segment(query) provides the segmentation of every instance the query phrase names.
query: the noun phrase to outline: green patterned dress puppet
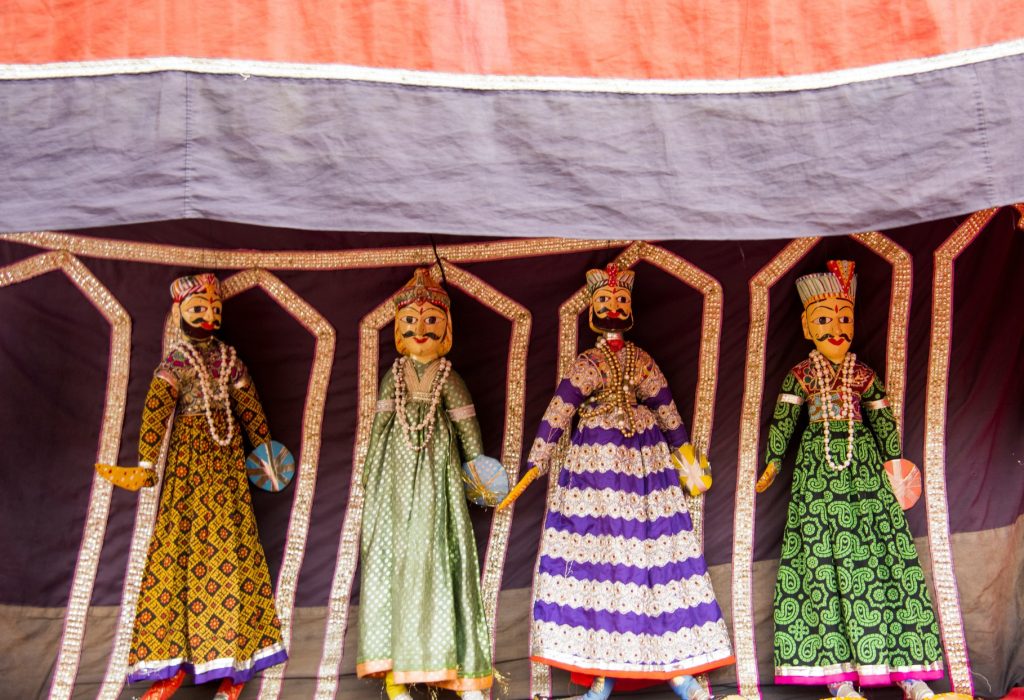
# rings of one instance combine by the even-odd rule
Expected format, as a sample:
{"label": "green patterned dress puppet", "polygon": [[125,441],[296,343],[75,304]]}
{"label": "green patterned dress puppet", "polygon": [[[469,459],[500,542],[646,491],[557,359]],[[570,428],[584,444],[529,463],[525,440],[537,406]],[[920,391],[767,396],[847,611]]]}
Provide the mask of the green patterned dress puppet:
{"label": "green patterned dress puppet", "polygon": [[156,370],[145,402],[139,446],[140,469],[96,465],[101,474],[127,489],[156,484],[153,470],[166,434],[170,429],[161,497],[139,594],[130,653],[128,682],[156,681],[143,696],[143,700],[166,700],[180,687],[187,670],[193,673],[196,684],[222,678],[216,700],[234,700],[254,673],[287,660],[267,563],[259,539],[248,486],[240,425],[253,445],[262,446],[271,442],[267,422],[251,378],[232,348],[213,336],[221,324],[222,301],[218,279],[209,273],[179,278],[170,287],[182,336]]}
{"label": "green patterned dress puppet", "polygon": [[363,474],[365,497],[361,542],[362,571],[357,676],[383,678],[388,698],[408,700],[407,684],[421,683],[459,691],[464,698],[482,698],[482,691],[492,686],[491,644],[480,591],[477,552],[463,485],[460,452],[469,462],[482,455],[481,435],[469,391],[444,356],[453,344],[448,294],[429,277],[426,269],[417,270],[412,280],[396,295],[395,342],[401,355],[382,379]]}
{"label": "green patterned dress puppet", "polygon": [[901,459],[900,435],[880,378],[849,351],[853,335],[856,282],[851,261],[829,261],[829,273],[807,275],[797,279],[805,335],[817,348],[786,375],[769,430],[765,469],[756,488],[763,493],[775,479],[804,403],[808,407],[810,423],[800,439],[774,598],[776,684],[827,684],[833,696],[861,698],[854,685],[868,686],[898,684],[910,700],[934,696],[924,681],[943,676],[942,654],[935,615],[915,546],[899,501],[887,476],[887,469],[913,466]]}

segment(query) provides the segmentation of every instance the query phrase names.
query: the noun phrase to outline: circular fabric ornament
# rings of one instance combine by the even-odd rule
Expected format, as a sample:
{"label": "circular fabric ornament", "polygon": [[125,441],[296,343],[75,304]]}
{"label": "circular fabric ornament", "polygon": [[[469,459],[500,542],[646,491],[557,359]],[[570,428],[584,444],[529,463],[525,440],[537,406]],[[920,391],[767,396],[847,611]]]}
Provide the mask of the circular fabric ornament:
{"label": "circular fabric ornament", "polygon": [[285,488],[293,479],[295,472],[295,459],[284,445],[276,441],[269,441],[255,448],[246,459],[246,469],[249,480],[257,487],[268,492],[278,492]]}
{"label": "circular fabric ornament", "polygon": [[503,500],[510,490],[508,475],[504,467],[498,460],[491,457],[480,455],[470,462],[462,463],[462,475],[467,499],[479,506],[493,507]]}
{"label": "circular fabric ornament", "polygon": [[884,467],[897,501],[903,510],[907,510],[916,504],[922,493],[922,476],[916,465],[905,459],[895,459],[884,462]]}

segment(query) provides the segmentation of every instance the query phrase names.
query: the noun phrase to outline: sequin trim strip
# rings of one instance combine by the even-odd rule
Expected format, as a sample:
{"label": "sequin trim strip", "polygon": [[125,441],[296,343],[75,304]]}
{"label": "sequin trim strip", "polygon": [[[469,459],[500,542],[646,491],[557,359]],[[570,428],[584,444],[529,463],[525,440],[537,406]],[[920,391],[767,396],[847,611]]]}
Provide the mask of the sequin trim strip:
{"label": "sequin trim strip", "polygon": [[805,399],[797,395],[785,393],[781,393],[778,397],[779,402],[787,403],[797,405],[802,405],[805,403]]}
{"label": "sequin trim strip", "polygon": [[890,263],[892,267],[889,315],[887,333],[885,389],[902,438],[903,410],[906,388],[907,352],[913,273],[912,257],[908,251],[886,236],[878,232],[856,234],[851,237]]}
{"label": "sequin trim strip", "polygon": [[[274,275],[264,269],[254,269],[241,272],[226,279],[222,284],[225,300],[257,286],[315,337],[314,354],[302,418],[302,440],[297,467],[298,472],[282,562],[275,591],[278,615],[282,624],[282,641],[286,648],[290,645],[296,588],[306,546],[321,447],[324,410],[335,353],[336,333],[332,325],[312,306]],[[260,700],[274,700],[279,697],[287,662],[266,669],[263,673],[259,696]]]}
{"label": "sequin trim strip", "polygon": [[[201,248],[105,239],[58,232],[5,233],[3,239],[47,250],[67,251],[80,256],[175,266],[188,266],[209,270],[222,269],[325,270],[386,268],[432,264],[436,259],[432,246],[418,246],[370,249],[303,251],[260,251]],[[443,245],[437,247],[437,254],[447,261],[462,263],[511,258],[522,258],[605,249],[611,246],[625,245],[628,241],[541,238],[479,243]]]}
{"label": "sequin trim strip", "polygon": [[821,239],[805,238],[792,241],[750,280],[750,321],[740,422],[734,529],[732,592],[733,600],[733,621],[737,679],[740,694],[747,698],[760,698],[755,641],[752,582],[755,499],[754,487],[757,477],[759,434],[761,407],[764,391],[764,371],[770,303],[769,290]]}
{"label": "sequin trim strip", "polygon": [[[641,241],[632,243],[619,254],[613,262],[621,268],[630,268],[640,261],[645,261],[663,270],[701,294],[703,298],[698,376],[690,434],[695,448],[701,453],[709,450],[714,413],[722,319],[723,295],[721,284],[714,278],[684,258],[664,248]],[[559,352],[557,381],[568,372],[579,351],[578,317],[590,304],[585,284],[559,307]],[[549,666],[531,662],[531,695],[551,696],[551,679]],[[693,524],[696,541],[703,544],[703,495],[695,497],[684,495]],[[571,431],[566,431],[559,443],[556,454],[552,459],[548,485],[548,502],[556,482],[561,453],[566,449]],[[707,677],[702,675],[699,679],[703,687],[707,688]],[[531,592],[531,610],[535,599]],[[545,508],[543,523],[548,515]]]}
{"label": "sequin trim strip", "polygon": [[957,692],[973,695],[973,686],[952,557],[945,475],[946,442],[945,437],[953,314],[954,264],[959,254],[971,244],[995,215],[997,208],[991,208],[971,214],[935,252],[932,309],[932,319],[925,412],[924,447],[924,485],[933,580],[935,586],[942,638],[952,683]]}
{"label": "sequin trim strip", "polygon": [[[111,327],[107,383],[96,461],[111,464],[117,463],[125,410],[131,351],[131,321],[127,312],[104,285],[75,257],[65,252],[50,252],[31,257],[0,269],[0,288],[14,285],[55,270],[60,270],[104,317]],[[79,666],[88,612],[104,539],[112,493],[112,485],[94,473],[83,533],[73,578],[61,640],[49,698],[62,699],[71,698]]]}
{"label": "sequin trim strip", "polygon": [[[315,697],[319,700],[332,700],[336,695],[348,618],[349,600],[359,554],[358,546],[363,505],[362,474],[373,417],[364,407],[376,405],[379,365],[379,331],[394,320],[394,302],[391,297],[364,317],[360,324],[358,418],[349,501],[345,516],[329,601],[324,646],[319,669]],[[507,365],[505,421],[501,463],[506,467],[512,484],[517,479],[521,455],[525,393],[526,362],[532,317],[527,309],[481,280],[451,263],[445,262],[445,273],[449,284],[461,290],[513,323]],[[485,616],[489,621],[492,655],[496,646],[497,601],[511,524],[512,507],[493,516],[489,540],[482,567],[481,591]],[[437,280],[441,279],[440,269],[434,264],[430,274]]]}

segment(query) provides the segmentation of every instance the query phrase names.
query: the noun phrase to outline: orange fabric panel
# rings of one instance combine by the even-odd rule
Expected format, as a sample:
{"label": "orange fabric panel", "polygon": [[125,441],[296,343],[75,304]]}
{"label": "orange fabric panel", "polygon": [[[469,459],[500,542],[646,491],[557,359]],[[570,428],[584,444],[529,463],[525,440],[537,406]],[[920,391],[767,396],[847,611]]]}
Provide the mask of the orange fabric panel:
{"label": "orange fabric panel", "polygon": [[179,56],[344,64],[447,72],[675,79],[701,78],[726,79],[811,73],[942,54],[1019,38],[1024,24],[1024,4],[1018,0],[602,0],[381,0],[375,2],[312,0],[5,0],[0,20],[0,63],[37,63],[162,56]]}

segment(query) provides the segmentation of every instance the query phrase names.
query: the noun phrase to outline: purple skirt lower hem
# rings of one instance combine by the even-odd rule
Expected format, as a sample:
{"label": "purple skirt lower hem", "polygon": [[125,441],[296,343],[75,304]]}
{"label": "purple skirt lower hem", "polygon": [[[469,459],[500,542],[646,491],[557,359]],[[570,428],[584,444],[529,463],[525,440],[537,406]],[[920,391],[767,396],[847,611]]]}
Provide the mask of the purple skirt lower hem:
{"label": "purple skirt lower hem", "polygon": [[195,674],[195,665],[191,662],[184,662],[149,671],[143,671],[129,674],[127,678],[128,684],[146,681],[154,682],[171,678],[180,670],[184,669],[188,673],[194,676],[194,683],[198,685],[214,680],[225,678],[231,678],[233,684],[248,682],[260,671],[284,662],[288,659],[287,651],[283,650],[254,662],[252,667],[244,669],[235,669],[232,665]]}

